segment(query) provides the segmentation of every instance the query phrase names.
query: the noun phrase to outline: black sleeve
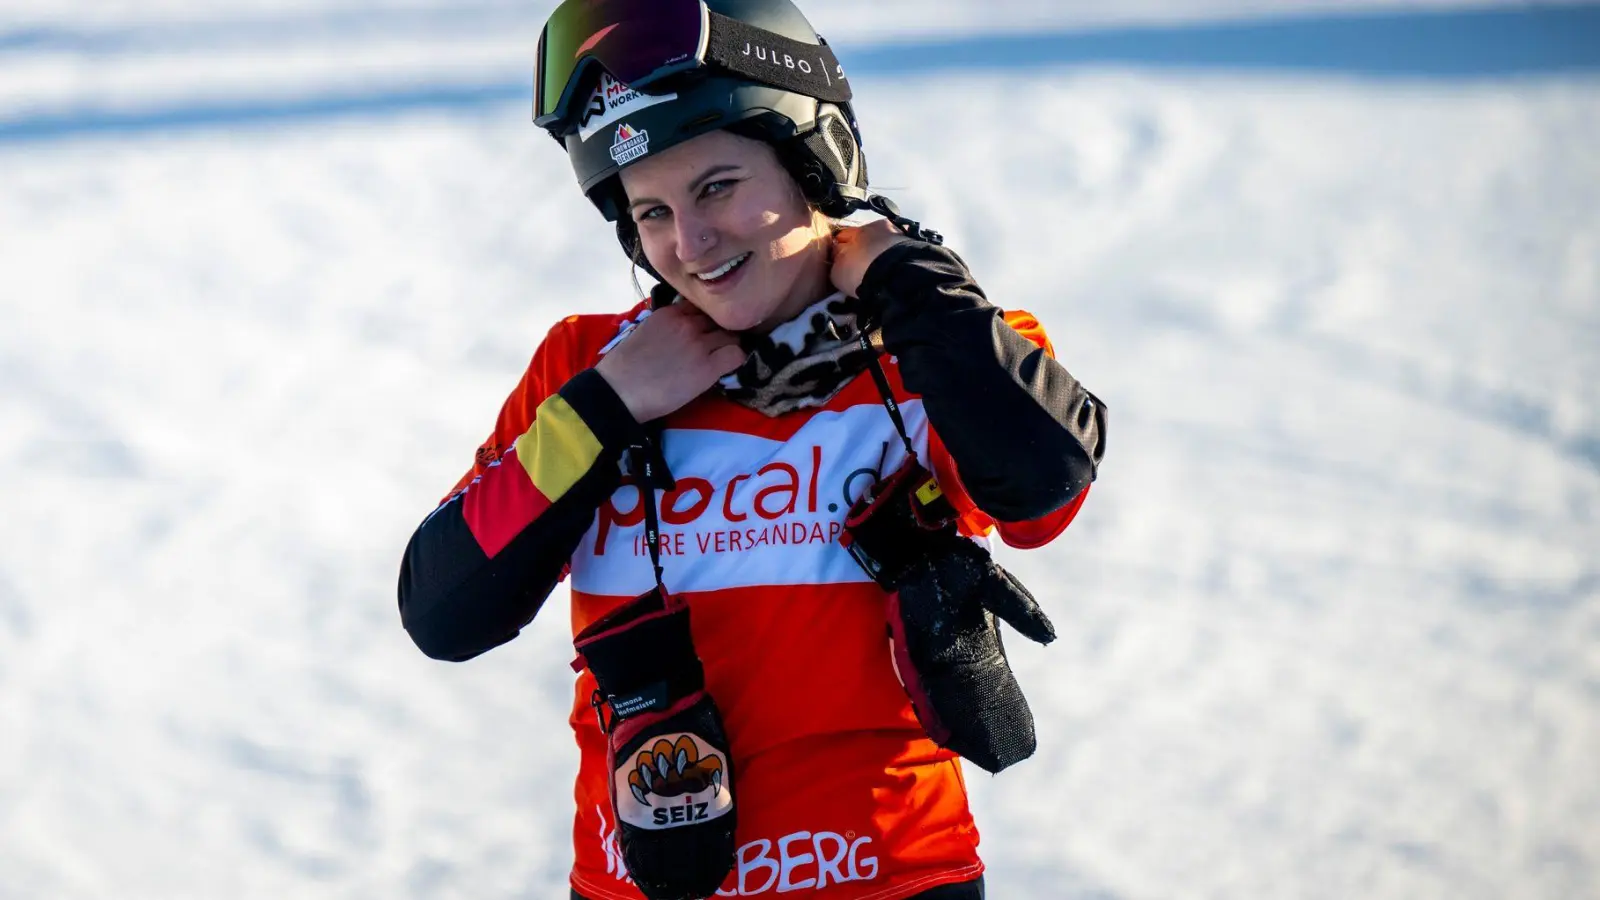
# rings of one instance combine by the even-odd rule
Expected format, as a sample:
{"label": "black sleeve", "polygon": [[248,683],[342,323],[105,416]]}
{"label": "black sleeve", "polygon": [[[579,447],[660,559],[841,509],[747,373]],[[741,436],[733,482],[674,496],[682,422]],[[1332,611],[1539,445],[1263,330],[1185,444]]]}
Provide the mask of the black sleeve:
{"label": "black sleeve", "polygon": [[999,520],[1019,522],[1039,518],[1065,506],[1093,481],[1105,448],[1106,408],[1051,356],[1005,323],[1002,310],[990,304],[959,257],[942,247],[919,241],[892,246],[869,266],[858,293],[881,324],[884,349],[896,357],[905,388],[921,396],[930,422],[948,449],[970,497],[986,513]]}
{"label": "black sleeve", "polygon": [[[402,623],[420,650],[434,659],[464,661],[512,639],[530,622],[557,583],[602,502],[616,489],[621,477],[618,462],[624,449],[637,441],[644,432],[604,378],[590,368],[574,377],[558,391],[598,441],[602,451],[579,479],[501,547],[487,551],[469,525],[469,518],[517,513],[502,508],[517,501],[518,494],[492,486],[490,478],[526,478],[523,472],[490,470],[477,483],[451,497],[420,525],[405,550],[399,581],[399,604]],[[484,504],[500,504],[502,510],[484,509]]]}

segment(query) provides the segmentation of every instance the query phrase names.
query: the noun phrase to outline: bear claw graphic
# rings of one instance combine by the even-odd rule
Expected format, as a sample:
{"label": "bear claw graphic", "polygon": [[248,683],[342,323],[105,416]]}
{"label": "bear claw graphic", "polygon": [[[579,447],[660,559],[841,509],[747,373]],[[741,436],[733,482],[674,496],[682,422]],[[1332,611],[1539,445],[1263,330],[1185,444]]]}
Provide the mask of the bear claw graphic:
{"label": "bear claw graphic", "polygon": [[724,783],[725,774],[723,761],[715,753],[702,758],[694,738],[682,734],[674,743],[662,738],[640,752],[628,777],[630,791],[641,804],[650,806],[648,796],[677,797],[710,789],[719,796]]}

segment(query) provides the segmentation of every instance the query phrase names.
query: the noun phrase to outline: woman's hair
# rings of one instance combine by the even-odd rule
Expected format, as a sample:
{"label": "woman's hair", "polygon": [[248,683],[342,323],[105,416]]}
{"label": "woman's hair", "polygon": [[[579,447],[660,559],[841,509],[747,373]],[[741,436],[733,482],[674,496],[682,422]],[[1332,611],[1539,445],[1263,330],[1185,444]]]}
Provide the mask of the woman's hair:
{"label": "woman's hair", "polygon": [[639,300],[643,300],[649,295],[643,288],[638,278],[638,273],[643,254],[642,239],[635,231],[635,239],[630,254],[630,277],[637,294]]}

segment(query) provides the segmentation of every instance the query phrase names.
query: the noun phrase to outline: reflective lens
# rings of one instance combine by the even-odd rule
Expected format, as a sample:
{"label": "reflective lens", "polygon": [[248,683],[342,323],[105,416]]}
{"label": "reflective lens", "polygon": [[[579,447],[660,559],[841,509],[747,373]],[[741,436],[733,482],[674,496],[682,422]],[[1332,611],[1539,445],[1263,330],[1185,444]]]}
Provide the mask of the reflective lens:
{"label": "reflective lens", "polygon": [[706,48],[708,16],[702,0],[566,0],[550,17],[540,38],[537,66],[535,123],[545,127],[565,119],[579,87],[575,78],[591,59],[605,68],[617,80],[638,90],[663,77],[699,66]]}

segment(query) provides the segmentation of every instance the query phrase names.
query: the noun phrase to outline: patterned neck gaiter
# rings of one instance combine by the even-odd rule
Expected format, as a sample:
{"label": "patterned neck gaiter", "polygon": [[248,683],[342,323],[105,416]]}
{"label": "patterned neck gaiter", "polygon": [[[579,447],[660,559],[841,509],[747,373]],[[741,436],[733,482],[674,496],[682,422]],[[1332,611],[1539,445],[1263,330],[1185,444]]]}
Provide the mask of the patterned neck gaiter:
{"label": "patterned neck gaiter", "polygon": [[721,379],[719,385],[727,398],[771,417],[795,410],[823,405],[866,367],[872,355],[861,348],[858,321],[861,302],[837,292],[805,309],[800,315],[765,334],[741,335],[741,345],[750,355],[740,368]]}

